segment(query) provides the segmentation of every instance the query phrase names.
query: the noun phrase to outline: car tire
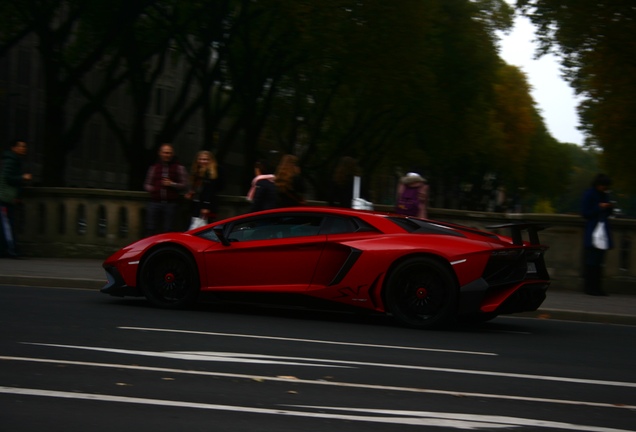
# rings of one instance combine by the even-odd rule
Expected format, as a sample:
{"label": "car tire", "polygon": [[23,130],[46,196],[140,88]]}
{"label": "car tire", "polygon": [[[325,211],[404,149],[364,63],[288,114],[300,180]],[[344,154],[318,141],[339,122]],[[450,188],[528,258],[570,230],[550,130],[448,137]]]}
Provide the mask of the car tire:
{"label": "car tire", "polygon": [[153,251],[143,260],[141,268],[139,282],[141,290],[150,303],[158,307],[170,309],[180,309],[190,307],[195,303],[200,291],[197,267],[190,256],[180,248],[174,247],[163,247]]}
{"label": "car tire", "polygon": [[389,274],[385,291],[385,298],[388,312],[401,324],[409,327],[425,329],[436,328],[450,324],[456,318],[458,291],[456,280],[450,268],[437,260],[426,257],[408,259],[400,264]]}

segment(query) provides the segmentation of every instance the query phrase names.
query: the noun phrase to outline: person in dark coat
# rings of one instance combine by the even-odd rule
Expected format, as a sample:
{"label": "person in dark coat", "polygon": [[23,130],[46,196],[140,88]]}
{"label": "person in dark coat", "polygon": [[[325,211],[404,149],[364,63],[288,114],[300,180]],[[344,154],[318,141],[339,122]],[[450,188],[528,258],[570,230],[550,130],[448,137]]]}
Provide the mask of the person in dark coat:
{"label": "person in dark coat", "polygon": [[354,179],[356,176],[360,176],[361,172],[356,160],[352,157],[346,156],[341,158],[334,172],[331,182],[330,193],[328,202],[330,206],[338,207],[351,208],[354,195]]}
{"label": "person in dark coat", "polygon": [[[608,220],[613,211],[613,205],[610,201],[608,191],[612,181],[606,174],[598,174],[592,182],[590,187],[584,192],[582,200],[581,213],[585,219],[584,240],[584,290],[588,295],[603,296],[608,295],[602,288],[603,268],[606,250],[613,247],[610,225]],[[606,245],[594,244],[593,234],[598,224],[602,224],[605,235]]]}
{"label": "person in dark coat", "polygon": [[0,172],[0,230],[1,234],[0,239],[0,256],[5,257],[18,258],[17,246],[15,234],[15,221],[16,205],[20,198],[22,187],[33,178],[30,173],[25,173],[23,169],[23,160],[27,152],[27,143],[21,140],[18,140],[11,143],[10,148],[3,153],[2,160],[2,168]]}
{"label": "person in dark coat", "polygon": [[268,166],[263,162],[256,162],[254,170],[255,176],[252,181],[250,190],[247,195],[247,200],[252,203],[250,210],[250,212],[254,212],[276,208],[277,202],[277,189],[275,183],[275,176],[271,174]]}

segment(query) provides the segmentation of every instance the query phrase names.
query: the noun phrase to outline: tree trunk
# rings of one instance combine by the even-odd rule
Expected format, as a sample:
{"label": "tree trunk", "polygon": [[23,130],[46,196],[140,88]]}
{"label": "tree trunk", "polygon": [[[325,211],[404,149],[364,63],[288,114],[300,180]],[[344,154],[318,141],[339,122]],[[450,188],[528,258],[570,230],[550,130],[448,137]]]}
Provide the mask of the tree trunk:
{"label": "tree trunk", "polygon": [[66,108],[69,94],[68,87],[61,79],[61,72],[59,64],[52,55],[45,56],[51,52],[51,46],[44,44],[40,49],[44,60],[43,64],[45,79],[45,111],[43,141],[42,145],[43,151],[43,163],[41,185],[52,187],[67,187],[66,180],[67,154],[70,147],[65,135],[66,127]]}

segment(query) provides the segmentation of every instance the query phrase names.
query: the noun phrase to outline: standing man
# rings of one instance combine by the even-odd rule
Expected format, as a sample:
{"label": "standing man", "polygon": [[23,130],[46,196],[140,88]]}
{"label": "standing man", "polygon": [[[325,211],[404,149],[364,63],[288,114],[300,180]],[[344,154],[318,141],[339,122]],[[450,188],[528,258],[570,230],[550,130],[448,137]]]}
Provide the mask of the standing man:
{"label": "standing man", "polygon": [[0,256],[5,257],[18,258],[18,256],[15,233],[15,221],[16,205],[19,201],[22,187],[32,179],[32,174],[23,172],[23,160],[27,153],[27,145],[25,141],[18,140],[11,143],[9,149],[4,152],[2,159],[2,169],[0,172],[0,230],[2,233],[0,249]]}
{"label": "standing man", "polygon": [[182,192],[187,189],[187,174],[185,168],[177,162],[173,146],[167,143],[161,145],[158,152],[159,160],[149,168],[144,184],[144,189],[151,194],[151,200],[147,208],[146,232],[150,235],[173,231],[175,218]]}
{"label": "standing man", "polygon": [[[608,218],[613,214],[613,204],[609,201],[608,192],[612,181],[606,174],[598,174],[592,182],[590,187],[583,193],[581,214],[586,221],[584,235],[584,289],[587,294],[597,296],[607,296],[606,292],[602,289],[603,269],[606,250],[611,249],[613,245]],[[600,240],[595,240],[594,232],[599,229]]]}

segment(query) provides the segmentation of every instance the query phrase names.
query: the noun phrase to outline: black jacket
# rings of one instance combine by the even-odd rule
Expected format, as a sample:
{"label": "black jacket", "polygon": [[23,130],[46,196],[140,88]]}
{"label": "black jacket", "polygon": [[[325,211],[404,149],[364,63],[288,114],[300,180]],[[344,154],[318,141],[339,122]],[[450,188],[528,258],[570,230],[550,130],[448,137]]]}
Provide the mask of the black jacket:
{"label": "black jacket", "polygon": [[276,208],[277,204],[277,188],[274,182],[269,179],[263,179],[256,182],[253,200],[251,208],[251,212],[266,210]]}
{"label": "black jacket", "polygon": [[8,204],[12,204],[13,200],[20,197],[21,189],[24,184],[23,175],[23,162],[21,156],[10,150],[6,150],[2,158],[2,167],[0,171],[0,200]]}

